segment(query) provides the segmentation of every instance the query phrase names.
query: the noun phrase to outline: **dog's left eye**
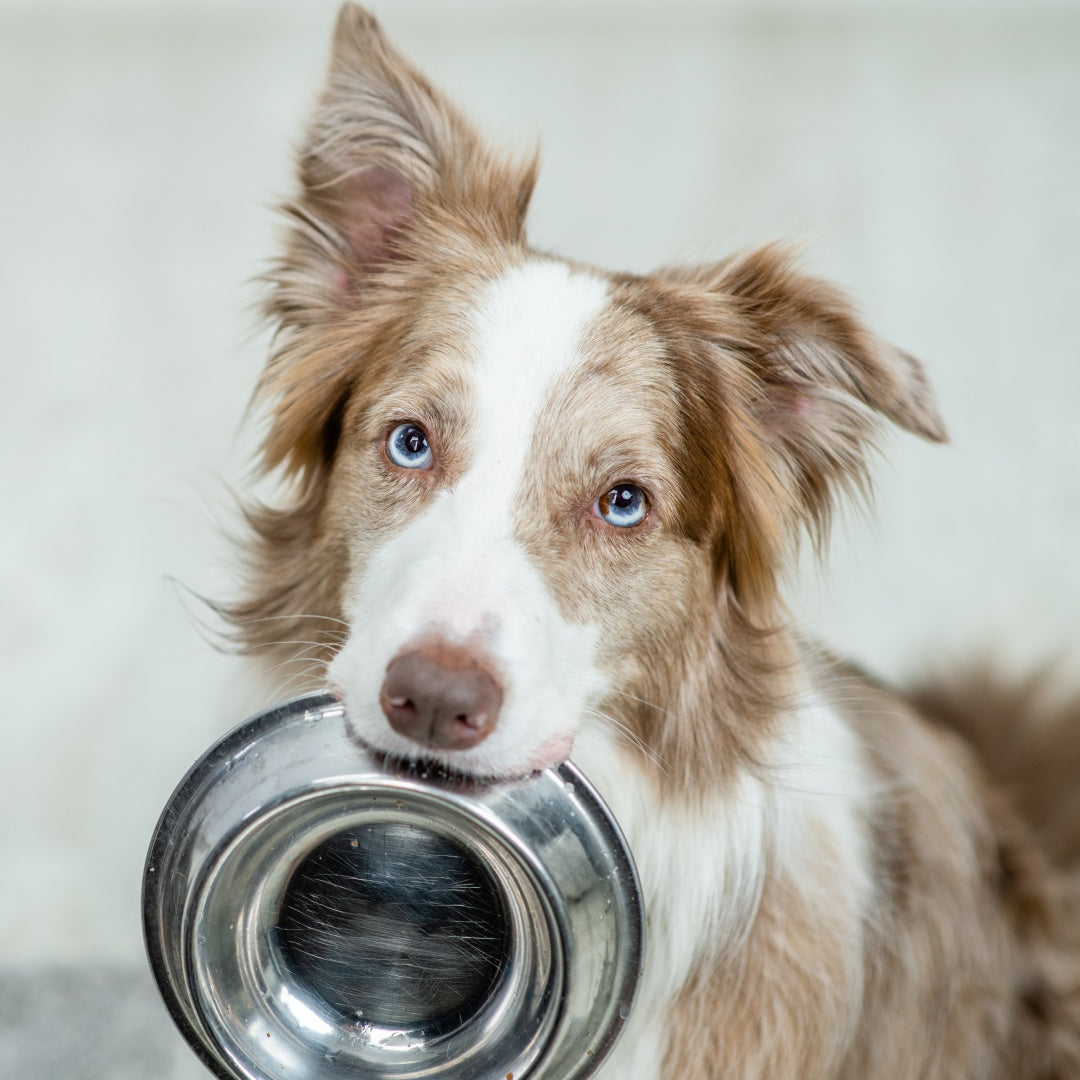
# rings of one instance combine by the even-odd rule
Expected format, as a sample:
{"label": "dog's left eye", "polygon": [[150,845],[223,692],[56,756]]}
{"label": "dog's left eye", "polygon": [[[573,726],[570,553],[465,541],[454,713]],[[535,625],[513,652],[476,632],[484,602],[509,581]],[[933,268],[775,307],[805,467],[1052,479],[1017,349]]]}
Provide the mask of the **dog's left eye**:
{"label": "dog's left eye", "polygon": [[422,470],[431,468],[433,461],[433,455],[426,432],[418,424],[406,422],[395,427],[388,437],[386,447],[387,455],[392,463],[403,469]]}
{"label": "dog's left eye", "polygon": [[639,524],[645,519],[648,511],[648,501],[644,492],[639,486],[630,483],[620,482],[597,500],[593,507],[593,512],[611,525],[621,528],[629,528]]}

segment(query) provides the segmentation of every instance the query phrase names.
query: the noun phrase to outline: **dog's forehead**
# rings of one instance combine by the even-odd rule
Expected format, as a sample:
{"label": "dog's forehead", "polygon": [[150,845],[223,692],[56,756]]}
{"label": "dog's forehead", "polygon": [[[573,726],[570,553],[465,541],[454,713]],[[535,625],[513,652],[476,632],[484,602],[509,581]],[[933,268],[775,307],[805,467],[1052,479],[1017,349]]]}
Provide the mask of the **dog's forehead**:
{"label": "dog's forehead", "polygon": [[470,351],[474,366],[474,384],[483,398],[499,398],[502,406],[520,414],[538,405],[549,395],[554,384],[583,364],[586,333],[609,305],[610,284],[598,275],[574,270],[555,260],[535,260],[510,268],[486,285],[472,316]]}
{"label": "dog's forehead", "polygon": [[662,343],[642,318],[613,305],[613,283],[604,276],[554,260],[538,259],[512,267],[487,284],[471,317],[468,349],[473,389],[482,415],[520,442],[561,420],[581,423],[590,412],[597,427],[627,423],[635,412],[656,407],[655,383],[663,378]]}

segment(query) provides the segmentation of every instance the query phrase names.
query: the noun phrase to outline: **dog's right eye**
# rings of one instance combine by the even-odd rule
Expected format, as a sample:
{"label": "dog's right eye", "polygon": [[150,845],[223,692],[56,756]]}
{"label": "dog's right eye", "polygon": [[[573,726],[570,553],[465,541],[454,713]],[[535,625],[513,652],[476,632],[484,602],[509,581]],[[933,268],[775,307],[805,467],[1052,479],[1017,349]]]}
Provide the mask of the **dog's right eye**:
{"label": "dog's right eye", "polygon": [[408,422],[399,425],[392,430],[387,440],[386,449],[387,455],[393,464],[403,469],[418,470],[431,469],[433,462],[433,455],[426,432],[417,424]]}

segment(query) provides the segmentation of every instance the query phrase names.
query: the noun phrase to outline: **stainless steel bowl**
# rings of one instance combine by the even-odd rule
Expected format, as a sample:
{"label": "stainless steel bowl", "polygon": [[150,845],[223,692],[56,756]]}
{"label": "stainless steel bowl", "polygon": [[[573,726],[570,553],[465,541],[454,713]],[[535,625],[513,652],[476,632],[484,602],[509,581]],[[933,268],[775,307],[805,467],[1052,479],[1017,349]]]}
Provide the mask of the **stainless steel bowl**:
{"label": "stainless steel bowl", "polygon": [[327,694],[298,698],[252,718],[211,747],[182,781],[161,816],[148,853],[143,886],[144,930],[151,967],[175,1023],[212,1072],[225,1080],[358,1080],[507,1080],[574,1080],[589,1076],[606,1056],[630,1012],[643,958],[643,919],[639,884],[628,848],[610,813],[582,775],[569,763],[520,780],[484,784],[409,767],[393,768],[351,738],[341,706]]}

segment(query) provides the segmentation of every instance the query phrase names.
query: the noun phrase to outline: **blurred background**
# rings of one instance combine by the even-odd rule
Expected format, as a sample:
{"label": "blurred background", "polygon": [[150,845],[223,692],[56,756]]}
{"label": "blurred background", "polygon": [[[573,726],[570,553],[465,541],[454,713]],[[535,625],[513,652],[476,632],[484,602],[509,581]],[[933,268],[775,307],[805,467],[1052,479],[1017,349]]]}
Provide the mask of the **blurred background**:
{"label": "blurred background", "polygon": [[[0,0],[0,687],[0,1075],[172,1080],[205,1076],[170,1028],[145,970],[138,917],[142,859],[158,813],[185,769],[213,738],[268,701],[235,660],[211,649],[184,589],[229,598],[237,567],[221,531],[232,515],[228,486],[243,483],[258,427],[241,421],[266,348],[251,281],[275,249],[274,203],[291,189],[291,150],[322,79],[335,0]],[[890,678],[987,648],[1021,668],[1050,655],[1078,666],[1080,626],[1080,4],[1034,0],[935,3],[717,0],[389,0],[374,7],[388,31],[491,137],[509,149],[541,148],[544,165],[530,220],[535,245],[635,272],[785,237],[804,242],[806,266],[848,286],[873,326],[926,362],[953,438],[944,449],[902,435],[888,441],[879,466],[876,513],[844,517],[822,571],[809,558],[791,583],[792,606],[818,635]]]}

